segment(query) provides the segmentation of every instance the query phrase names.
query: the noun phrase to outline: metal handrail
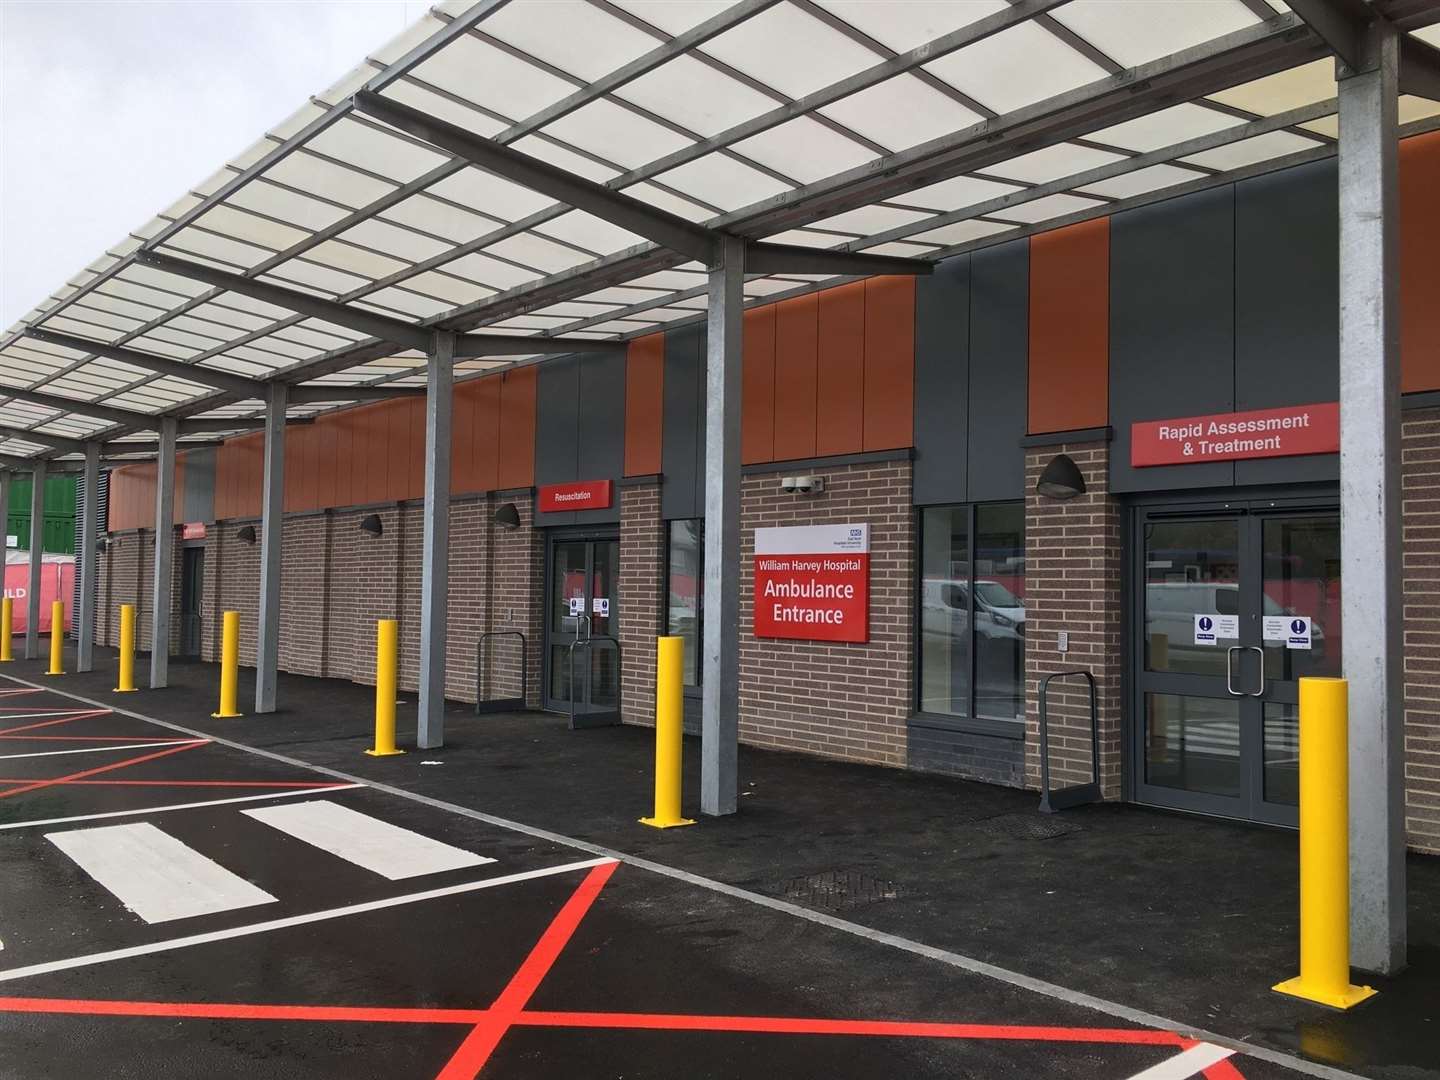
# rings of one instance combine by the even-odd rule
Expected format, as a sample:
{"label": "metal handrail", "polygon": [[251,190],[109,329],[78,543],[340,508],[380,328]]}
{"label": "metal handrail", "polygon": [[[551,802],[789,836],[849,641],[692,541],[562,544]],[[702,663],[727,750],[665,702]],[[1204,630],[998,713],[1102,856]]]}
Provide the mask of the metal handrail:
{"label": "metal handrail", "polygon": [[619,714],[621,690],[620,685],[620,674],[622,670],[621,647],[619,640],[609,635],[592,635],[582,638],[577,637],[569,643],[567,650],[567,658],[569,701],[569,724],[572,730],[575,728],[576,706],[575,651],[577,647],[584,647],[588,654],[596,644],[607,644],[614,647],[616,655],[616,713]]}
{"label": "metal handrail", "polygon": [[[1038,695],[1042,790],[1040,812],[1049,813],[1102,800],[1098,723],[1097,684],[1090,671],[1082,668],[1048,674],[1041,680]],[[1050,774],[1048,748],[1048,724],[1047,691],[1051,680],[1082,676],[1088,684],[1091,740],[1092,748],[1092,781],[1087,784],[1076,785],[1053,791],[1050,787]]]}
{"label": "metal handrail", "polygon": [[[526,708],[528,700],[528,642],[525,634],[517,629],[483,632],[477,640],[476,698],[475,713],[509,711]],[[484,658],[484,647],[488,638],[518,636],[520,643],[521,694],[518,698],[487,700],[489,678]]]}

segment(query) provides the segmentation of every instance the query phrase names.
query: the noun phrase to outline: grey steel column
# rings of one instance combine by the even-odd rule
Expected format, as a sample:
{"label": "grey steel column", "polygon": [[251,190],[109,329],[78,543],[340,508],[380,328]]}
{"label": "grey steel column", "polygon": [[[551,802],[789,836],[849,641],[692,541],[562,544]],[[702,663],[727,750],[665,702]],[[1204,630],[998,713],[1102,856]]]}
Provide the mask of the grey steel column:
{"label": "grey steel column", "polygon": [[280,617],[285,441],[288,384],[273,382],[268,385],[265,424],[261,535],[261,555],[255,699],[254,711],[258,714],[275,712],[278,671],[278,645]]}
{"label": "grey steel column", "polygon": [[1391,974],[1405,965],[1406,913],[1403,756],[1401,543],[1399,493],[1399,390],[1397,224],[1397,31],[1379,18],[1365,40],[1363,70],[1352,71],[1339,64],[1339,153],[1341,504],[1343,671],[1349,682],[1349,771],[1352,964],[1366,970]]}
{"label": "grey steel column", "polygon": [[44,514],[44,493],[47,468],[43,462],[37,462],[32,472],[31,529],[27,594],[27,628],[25,644],[25,659],[34,659],[40,655],[39,640],[39,627],[41,611],[41,586]]}
{"label": "grey steel column", "polygon": [[702,757],[701,808],[708,815],[734,814],[738,800],[738,668],[740,537],[740,423],[744,250],[743,240],[727,237],[719,242],[717,263],[709,271],[706,373],[706,439],[704,569]]}
{"label": "grey steel column", "polygon": [[448,547],[451,457],[451,425],[455,334],[442,331],[435,333],[427,371],[424,514],[422,548],[421,622],[417,747],[424,749],[438,748],[444,744],[444,705],[448,604]]}
{"label": "grey steel column", "polygon": [[96,619],[97,593],[97,548],[99,485],[99,464],[100,446],[98,442],[87,442],[85,449],[85,462],[83,475],[84,499],[81,509],[80,565],[79,569],[80,589],[76,671],[81,672],[92,672]]}
{"label": "grey steel column", "polygon": [[152,589],[152,616],[150,689],[168,687],[168,667],[173,593],[174,509],[177,420],[173,417],[161,418],[157,461],[154,566]]}

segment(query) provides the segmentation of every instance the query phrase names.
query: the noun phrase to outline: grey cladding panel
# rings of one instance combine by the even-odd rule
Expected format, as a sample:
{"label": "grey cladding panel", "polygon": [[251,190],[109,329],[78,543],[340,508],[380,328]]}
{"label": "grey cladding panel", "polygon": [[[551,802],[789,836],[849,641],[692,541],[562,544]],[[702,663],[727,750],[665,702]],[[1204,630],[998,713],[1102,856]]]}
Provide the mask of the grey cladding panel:
{"label": "grey cladding panel", "polygon": [[1110,403],[1115,436],[1111,461],[1111,491],[1126,492],[1228,486],[1234,482],[1234,465],[1226,462],[1136,469],[1130,466],[1130,429],[1132,422],[1231,411],[1234,407],[1234,188],[1227,186],[1116,214],[1112,219],[1110,313]]}
{"label": "grey cladding panel", "polygon": [[703,517],[703,463],[704,441],[703,408],[703,330],[697,326],[689,326],[665,333],[662,440],[662,515],[667,519]]}
{"label": "grey cladding panel", "polygon": [[[572,482],[578,479],[579,399],[579,356],[562,356],[540,363],[537,375],[535,477],[537,485]],[[576,516],[572,512],[536,514],[536,523],[545,526],[572,524]]]}
{"label": "grey cladding panel", "polygon": [[573,515],[576,523],[618,522],[620,518],[618,489],[613,486],[623,475],[624,461],[626,356],[622,354],[582,354],[579,358],[579,415],[577,480],[612,480],[612,505],[608,508],[577,512]]}
{"label": "grey cladding panel", "polygon": [[1024,497],[1024,453],[1020,441],[1026,433],[1029,294],[1029,240],[1022,239],[973,253],[970,278],[968,501],[974,502],[1015,499]]}
{"label": "grey cladding panel", "polygon": [[217,449],[210,447],[187,452],[184,456],[182,518],[183,522],[210,522],[214,520],[214,490]]}
{"label": "grey cladding panel", "polygon": [[918,505],[964,502],[968,497],[967,483],[968,407],[971,267],[972,257],[966,254],[940,262],[933,275],[916,279],[916,308],[913,500]]}
{"label": "grey cladding panel", "polygon": [[[1245,410],[1334,401],[1338,399],[1338,191],[1336,162],[1330,159],[1250,179],[1236,184],[1236,409]],[[1236,462],[1236,484],[1269,484],[1338,480],[1338,454],[1304,457],[1264,459]]]}

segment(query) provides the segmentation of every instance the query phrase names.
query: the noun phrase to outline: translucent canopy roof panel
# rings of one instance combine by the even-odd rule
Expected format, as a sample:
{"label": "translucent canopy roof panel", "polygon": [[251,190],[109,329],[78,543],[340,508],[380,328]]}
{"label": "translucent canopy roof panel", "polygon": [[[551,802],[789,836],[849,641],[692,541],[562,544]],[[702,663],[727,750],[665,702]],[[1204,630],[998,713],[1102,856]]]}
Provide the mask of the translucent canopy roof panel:
{"label": "translucent canopy roof panel", "polygon": [[[433,127],[394,127],[353,100],[363,90],[675,218],[759,241],[930,260],[1335,152],[1334,57],[1285,4],[1259,0],[1045,0],[916,0],[886,4],[865,0],[446,0],[200,183],[96,258],[0,337],[0,423],[74,438],[143,430],[145,418],[163,413],[239,423],[258,414],[266,380],[358,387],[422,385],[426,360],[414,338],[433,328],[585,343],[626,339],[706,316],[706,275],[696,256],[657,248],[643,222],[534,190],[493,162],[488,169],[434,141]],[[753,304],[824,286],[832,272],[747,274],[744,298]],[[1402,97],[1402,133],[1440,126],[1440,103]],[[540,352],[459,360],[460,379],[536,358]],[[1440,32],[1406,6],[1405,31],[1436,44]],[[152,255],[181,259],[229,277],[145,262]],[[296,405],[296,417],[346,403]],[[64,343],[28,336],[30,329],[66,335]],[[253,380],[253,388],[215,382],[217,375]]]}

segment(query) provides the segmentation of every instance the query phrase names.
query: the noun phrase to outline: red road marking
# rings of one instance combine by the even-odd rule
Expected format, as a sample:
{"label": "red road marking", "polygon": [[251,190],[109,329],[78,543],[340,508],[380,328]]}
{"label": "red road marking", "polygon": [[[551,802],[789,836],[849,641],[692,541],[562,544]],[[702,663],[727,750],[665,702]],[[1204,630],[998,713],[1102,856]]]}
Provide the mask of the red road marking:
{"label": "red road marking", "polygon": [[484,1065],[501,1039],[515,1021],[552,966],[619,863],[609,863],[593,867],[554,919],[496,1000],[485,1020],[477,1024],[438,1075],[436,1080],[472,1080]]}
{"label": "red road marking", "polygon": [[197,741],[168,747],[155,752],[56,778],[27,783],[23,786],[0,791],[0,800],[36,790],[68,783],[95,775],[138,764],[193,749],[199,746],[209,744],[208,740]]}
{"label": "red road marking", "polygon": [[1211,1066],[1204,1070],[1202,1075],[1208,1080],[1244,1080],[1243,1075],[1229,1058]]}
{"label": "red road marking", "polygon": [[487,1010],[480,1009],[401,1008],[246,1004],[238,1003],[191,1003],[33,998],[0,998],[0,1012],[146,1017],[290,1021],[345,1022],[436,1023],[473,1024],[486,1020]]}
{"label": "red road marking", "polygon": [[526,1011],[513,1022],[527,1026],[687,1031],[719,1031],[730,1032],[997,1040],[1015,1040],[1181,1046],[1186,1042],[1175,1032],[1147,1029],[1082,1028],[1009,1025],[782,1017]]}
{"label": "red road marking", "polygon": [[56,735],[0,734],[0,740],[47,741],[78,741],[101,742],[152,742],[156,740],[153,736],[123,736],[101,735],[76,736]]}
{"label": "red road marking", "polygon": [[107,710],[72,713],[59,718],[0,730],[0,735],[5,735],[67,723],[80,719],[85,719],[108,715],[112,715]]}
{"label": "red road marking", "polygon": [[[67,780],[53,782],[67,786],[180,786],[256,788],[300,788],[325,791],[341,788],[350,788],[355,786],[347,782],[290,781],[282,782],[203,780]],[[0,779],[0,784],[11,783],[29,783],[30,779]]]}

